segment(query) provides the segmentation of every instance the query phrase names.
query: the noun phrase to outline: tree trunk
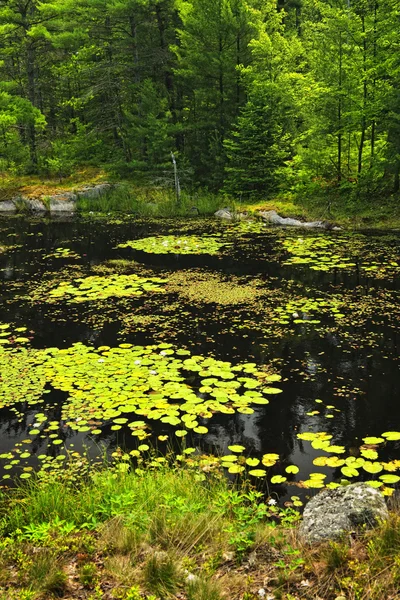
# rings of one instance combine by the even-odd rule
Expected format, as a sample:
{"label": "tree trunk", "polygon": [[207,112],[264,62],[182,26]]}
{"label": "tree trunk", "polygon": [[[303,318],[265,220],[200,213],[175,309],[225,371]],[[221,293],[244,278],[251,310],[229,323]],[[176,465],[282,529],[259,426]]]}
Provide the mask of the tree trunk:
{"label": "tree trunk", "polygon": [[[35,64],[34,42],[30,39],[27,44],[27,69],[28,91],[28,97],[33,106],[36,106],[36,97]],[[37,158],[35,125],[32,121],[28,126],[27,130],[29,143],[31,162],[35,170],[38,162]]]}
{"label": "tree trunk", "polygon": [[363,42],[363,107],[361,130],[361,135],[358,154],[358,165],[357,172],[359,176],[362,169],[362,165],[363,151],[365,139],[366,127],[366,119],[367,97],[367,76],[366,61],[367,47],[365,33],[365,18],[363,14],[361,17],[362,24]]}
{"label": "tree trunk", "polygon": [[400,190],[400,160],[397,160],[395,165],[394,182],[393,191],[394,193],[398,193]]}
{"label": "tree trunk", "polygon": [[156,4],[156,15],[159,34],[160,42],[160,47],[162,51],[162,64],[166,66],[164,66],[164,78],[165,84],[170,100],[170,107],[173,111],[173,86],[173,75],[169,67],[168,54],[168,45],[166,39],[166,26],[164,17],[163,17],[160,4]]}
{"label": "tree trunk", "polygon": [[137,85],[140,81],[139,64],[139,57],[137,41],[137,25],[134,16],[129,16],[129,22],[132,41],[131,47],[132,45],[133,67],[133,80]]}
{"label": "tree trunk", "polygon": [[339,79],[338,112],[338,124],[337,147],[337,180],[339,184],[341,182],[342,174],[342,165],[341,161],[342,159],[342,55],[343,51],[342,46],[342,35],[340,32],[339,37]]}
{"label": "tree trunk", "polygon": [[[373,34],[373,63],[374,69],[376,65],[377,47],[377,13],[378,3],[376,0],[374,3],[374,11]],[[371,128],[371,167],[374,159],[375,145],[375,139],[376,123],[375,119],[372,119]],[[376,78],[374,77],[372,85],[372,93],[373,97],[372,99],[374,102],[375,98]]]}

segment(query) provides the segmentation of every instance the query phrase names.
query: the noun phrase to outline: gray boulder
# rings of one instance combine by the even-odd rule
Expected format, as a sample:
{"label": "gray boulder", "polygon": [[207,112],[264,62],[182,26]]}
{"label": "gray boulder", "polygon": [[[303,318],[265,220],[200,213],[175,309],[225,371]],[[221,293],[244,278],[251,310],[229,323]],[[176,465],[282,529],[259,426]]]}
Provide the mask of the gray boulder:
{"label": "gray boulder", "polygon": [[32,212],[35,213],[42,213],[47,211],[47,209],[44,203],[40,199],[34,198],[23,198],[23,201],[28,209]]}
{"label": "gray boulder", "polygon": [[71,213],[75,212],[76,208],[76,204],[77,198],[76,194],[69,192],[65,192],[67,193],[54,195],[49,197],[48,201],[49,209],[50,213],[61,213],[59,212],[67,213]]}
{"label": "gray boulder", "polygon": [[79,190],[77,194],[79,198],[94,199],[102,196],[111,190],[112,186],[108,183],[102,183],[104,184],[99,184],[95,186],[88,186]]}
{"label": "gray boulder", "polygon": [[375,527],[379,522],[388,518],[388,510],[383,496],[379,491],[364,483],[357,483],[341,487],[334,490],[327,489],[322,491],[309,501],[305,508],[299,533],[305,542],[311,544],[340,538],[344,533],[352,531],[363,524],[370,528]]}
{"label": "gray boulder", "polygon": [[221,209],[220,209],[214,213],[214,216],[221,219],[229,220],[233,220],[234,218],[234,216],[232,212],[227,208],[223,208]]}
{"label": "gray boulder", "polygon": [[12,200],[7,200],[5,201],[0,201],[0,213],[5,213],[7,214],[16,212],[16,205],[14,201]]}

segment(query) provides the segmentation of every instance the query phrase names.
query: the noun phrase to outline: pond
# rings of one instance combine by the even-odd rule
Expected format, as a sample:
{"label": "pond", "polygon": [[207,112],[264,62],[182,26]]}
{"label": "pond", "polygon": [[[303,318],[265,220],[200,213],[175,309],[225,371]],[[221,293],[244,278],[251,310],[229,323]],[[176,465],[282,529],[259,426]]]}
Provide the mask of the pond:
{"label": "pond", "polygon": [[220,463],[231,478],[245,475],[260,486],[284,499],[303,497],[324,486],[358,480],[372,481],[390,496],[399,479],[400,459],[399,347],[400,310],[398,299],[400,262],[398,233],[302,231],[276,228],[258,222],[222,223],[212,220],[141,220],[117,217],[45,221],[17,217],[0,220],[1,313],[0,318],[0,462],[3,487],[17,478],[28,479],[34,470],[51,468],[75,457],[85,449],[93,459],[105,452],[118,458],[150,456],[155,469],[168,451],[195,461],[205,472]]}

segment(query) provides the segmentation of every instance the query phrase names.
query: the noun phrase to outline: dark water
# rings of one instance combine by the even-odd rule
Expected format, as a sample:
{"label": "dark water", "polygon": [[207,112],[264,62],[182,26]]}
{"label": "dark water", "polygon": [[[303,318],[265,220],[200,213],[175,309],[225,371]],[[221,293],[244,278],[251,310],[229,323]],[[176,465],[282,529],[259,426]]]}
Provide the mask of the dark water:
{"label": "dark water", "polygon": [[[399,237],[394,234],[370,233],[353,235],[329,233],[303,233],[268,228],[260,233],[240,232],[235,227],[208,221],[162,221],[84,220],[46,222],[4,217],[0,222],[0,246],[10,247],[0,257],[0,322],[27,327],[33,348],[59,347],[65,348],[78,341],[97,347],[104,345],[115,346],[122,342],[144,345],[166,341],[197,354],[210,355],[222,360],[254,362],[258,365],[274,365],[283,378],[279,385],[282,390],[267,406],[256,406],[254,414],[215,415],[205,422],[210,432],[206,435],[193,435],[187,442],[204,451],[225,455],[229,444],[243,444],[251,457],[273,452],[280,455],[281,460],[270,473],[282,473],[287,464],[300,466],[299,480],[316,471],[327,473],[328,479],[340,477],[340,471],[313,466],[312,460],[322,452],[313,449],[308,441],[299,440],[296,434],[305,431],[325,431],[333,435],[332,443],[346,446],[347,454],[356,454],[364,436],[379,436],[385,431],[400,431],[399,340],[400,314],[398,301]],[[147,274],[166,276],[184,270],[195,270],[237,278],[247,284],[256,279],[267,293],[254,305],[220,305],[208,302],[194,303],[175,292],[120,301],[114,298],[106,299],[101,309],[89,305],[48,304],[43,298],[33,302],[28,299],[40,283],[54,278],[56,284],[64,277],[94,275],[107,260],[125,259],[137,261],[130,272],[145,268]],[[179,234],[223,232],[233,244],[220,255],[151,255],[127,249],[115,249],[118,243],[157,234]],[[283,264],[290,256],[281,241],[310,235],[335,240],[335,248],[356,263],[348,269],[332,268],[326,272],[310,269],[309,265]],[[289,310],[289,323],[281,325],[272,320],[270,308],[300,298],[317,298],[321,295],[341,299],[343,320],[334,321],[331,316],[317,310],[312,314],[321,321],[316,326],[295,322],[294,309]],[[26,405],[18,407],[22,415],[7,407],[0,410],[0,453],[7,453],[24,439],[40,408]],[[91,454],[98,454],[101,443],[111,450],[119,444],[129,450],[138,445],[127,430],[113,431],[106,424],[97,438],[67,430],[62,430],[62,440],[79,450],[88,445]],[[46,398],[52,421],[60,420],[62,404],[68,394],[51,389]],[[34,455],[47,452],[56,456],[64,447],[48,447],[47,439],[37,439],[31,443],[29,464],[36,466]],[[400,459],[400,442],[395,441],[380,448],[379,460]],[[307,413],[317,409],[316,398],[337,409],[332,419]],[[159,315],[159,321],[127,326],[126,315],[154,316]],[[79,258],[48,257],[59,247],[70,248]],[[153,436],[171,432],[172,427],[152,421]],[[378,270],[368,271],[364,267],[370,263],[380,265]],[[290,493],[299,493],[291,486]]]}

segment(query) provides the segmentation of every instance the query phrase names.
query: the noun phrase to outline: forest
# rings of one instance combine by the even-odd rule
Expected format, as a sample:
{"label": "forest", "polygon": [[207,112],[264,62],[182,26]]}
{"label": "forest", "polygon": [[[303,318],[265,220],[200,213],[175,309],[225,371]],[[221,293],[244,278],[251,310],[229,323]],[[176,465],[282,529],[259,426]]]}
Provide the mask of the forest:
{"label": "forest", "polygon": [[400,600],[400,2],[396,0],[0,0],[0,600],[369,600]]}
{"label": "forest", "polygon": [[144,186],[168,186],[171,181],[171,151],[176,157],[181,180],[185,186],[223,192],[233,197],[250,201],[280,193],[310,194],[337,189],[354,199],[396,195],[400,187],[400,12],[398,0],[165,0],[0,0],[0,172],[17,175],[34,174],[64,178],[83,165],[95,165],[120,178],[132,179]]}

